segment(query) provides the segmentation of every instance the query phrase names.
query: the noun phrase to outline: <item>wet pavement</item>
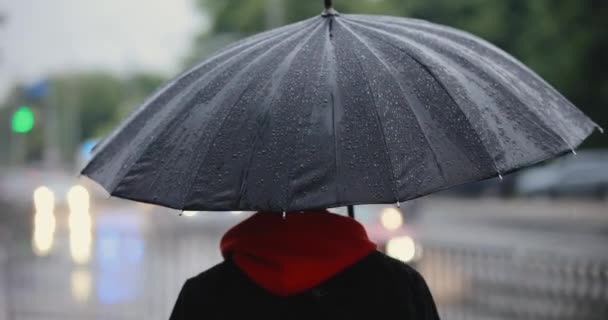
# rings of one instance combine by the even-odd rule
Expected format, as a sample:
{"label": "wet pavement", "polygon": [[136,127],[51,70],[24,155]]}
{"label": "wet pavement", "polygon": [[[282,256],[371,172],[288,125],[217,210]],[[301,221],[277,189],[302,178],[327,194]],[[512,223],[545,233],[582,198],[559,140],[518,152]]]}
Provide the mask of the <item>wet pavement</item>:
{"label": "wet pavement", "polygon": [[[204,217],[179,217],[175,214],[145,206],[124,204],[119,206],[105,206],[92,209],[92,226],[70,222],[70,214],[64,211],[55,212],[56,226],[54,231],[36,230],[36,225],[27,227],[27,223],[37,219],[26,213],[10,232],[10,238],[3,242],[2,249],[4,253],[0,266],[0,307],[0,319],[167,319],[181,285],[189,277],[197,274],[220,260],[218,245],[219,238],[228,226],[236,223],[240,217],[229,215],[214,214],[210,221]],[[36,236],[37,234],[52,233],[52,237]]]}

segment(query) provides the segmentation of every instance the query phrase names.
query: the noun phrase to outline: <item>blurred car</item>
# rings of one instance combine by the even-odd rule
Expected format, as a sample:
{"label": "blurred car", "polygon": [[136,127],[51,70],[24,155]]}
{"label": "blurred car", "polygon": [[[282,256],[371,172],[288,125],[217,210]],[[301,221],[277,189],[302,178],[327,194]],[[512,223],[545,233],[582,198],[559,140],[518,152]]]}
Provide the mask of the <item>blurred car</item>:
{"label": "blurred car", "polygon": [[35,194],[37,190],[42,191],[47,194],[46,198],[52,198],[48,201],[54,206],[61,207],[67,206],[68,202],[68,194],[77,187],[85,187],[93,198],[107,198],[106,194],[102,192],[101,188],[92,183],[88,180],[79,178],[76,174],[62,170],[51,170],[35,167],[22,168],[13,168],[0,171],[0,203],[11,204],[18,207],[24,207],[35,206]]}
{"label": "blurred car", "polygon": [[520,195],[529,197],[542,196],[557,197],[566,196],[570,197],[577,196],[582,196],[593,197],[603,199],[608,199],[608,151],[586,151],[574,156],[564,157],[544,166],[527,170],[521,173],[516,182],[516,193]]}
{"label": "blurred car", "polygon": [[64,196],[75,183],[75,177],[62,171],[52,170],[45,170],[38,168],[11,168],[13,169],[3,171],[0,177],[0,187],[3,191],[0,195],[0,201],[7,203],[11,203],[15,205],[32,205],[33,195],[37,188],[45,187],[52,191],[54,195],[57,195],[56,204],[61,205],[66,201],[66,197]]}

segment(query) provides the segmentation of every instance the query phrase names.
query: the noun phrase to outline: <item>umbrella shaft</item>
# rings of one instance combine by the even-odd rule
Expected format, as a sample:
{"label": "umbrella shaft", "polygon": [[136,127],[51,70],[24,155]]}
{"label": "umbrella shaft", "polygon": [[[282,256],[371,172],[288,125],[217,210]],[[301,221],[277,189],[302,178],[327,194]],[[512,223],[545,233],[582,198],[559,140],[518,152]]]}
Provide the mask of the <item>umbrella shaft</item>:
{"label": "umbrella shaft", "polygon": [[347,207],[348,211],[348,215],[349,217],[354,219],[355,217],[354,206],[351,205]]}
{"label": "umbrella shaft", "polygon": [[327,9],[332,8],[332,0],[325,0],[325,8]]}

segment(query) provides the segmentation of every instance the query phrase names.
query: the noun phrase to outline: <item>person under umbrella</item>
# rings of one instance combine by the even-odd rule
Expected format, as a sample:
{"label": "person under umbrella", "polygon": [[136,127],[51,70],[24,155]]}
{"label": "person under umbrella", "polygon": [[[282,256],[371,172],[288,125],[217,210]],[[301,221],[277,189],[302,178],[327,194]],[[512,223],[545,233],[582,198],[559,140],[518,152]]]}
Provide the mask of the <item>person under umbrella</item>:
{"label": "person under umbrella", "polygon": [[180,294],[170,320],[212,319],[386,319],[397,316],[401,319],[435,320],[439,318],[432,296],[425,282],[418,272],[401,261],[391,258],[376,250],[376,245],[369,240],[363,226],[353,219],[321,210],[281,214],[274,212],[259,212],[227,232],[221,242],[221,249],[225,259],[222,263],[187,281]]}
{"label": "person under umbrella", "polygon": [[252,217],[225,234],[220,246],[226,261],[185,283],[171,319],[236,319],[244,316],[269,319],[397,317],[407,319],[438,319],[434,303],[424,280],[411,268],[376,251],[361,225],[353,219],[335,215],[319,209],[363,204],[399,203],[467,182],[495,177],[573,151],[595,129],[601,129],[540,77],[505,52],[468,33],[420,20],[380,16],[340,14],[325,0],[326,10],[319,16],[238,41],[162,87],[96,148],[93,158],[82,172],[100,184],[114,196],[189,211],[259,211]]}

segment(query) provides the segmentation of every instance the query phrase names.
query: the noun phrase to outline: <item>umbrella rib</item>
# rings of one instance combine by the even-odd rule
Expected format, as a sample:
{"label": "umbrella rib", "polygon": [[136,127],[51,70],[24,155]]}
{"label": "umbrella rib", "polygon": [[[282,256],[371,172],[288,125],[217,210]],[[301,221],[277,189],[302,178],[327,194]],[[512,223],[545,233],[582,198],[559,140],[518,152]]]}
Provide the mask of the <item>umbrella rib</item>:
{"label": "umbrella rib", "polygon": [[[209,144],[203,160],[199,163],[194,179],[198,176],[199,172],[206,162],[209,150],[217,138],[227,120],[233,112],[235,107],[243,96],[251,86],[255,84],[252,80],[232,105],[224,118],[223,118],[217,131],[213,138]],[[256,64],[270,53],[276,48],[279,47],[287,42],[311,29],[319,28],[319,26],[312,28],[304,28],[293,34],[281,40],[263,53],[250,62],[241,70],[240,74],[242,74],[249,70],[252,66]],[[184,208],[189,198],[195,183],[191,183],[189,188],[185,195],[182,206]],[[231,82],[238,78],[236,75]],[[273,80],[271,76],[269,80]],[[284,58],[289,58],[289,55]],[[310,25],[314,27],[314,24]],[[308,37],[312,34],[311,32]],[[241,196],[239,192],[239,197]]]}
{"label": "umbrella rib", "polygon": [[[380,37],[376,38],[384,42],[400,51],[404,53],[408,56],[428,73],[438,84],[445,92],[453,103],[457,106],[460,106],[452,93],[439,78],[432,69],[423,62],[414,54],[412,52],[383,39]],[[494,158],[485,144],[480,134],[473,127],[473,131],[477,136],[487,155],[492,161],[495,171],[500,177],[502,174],[498,167]],[[379,32],[383,32],[382,30],[378,30],[374,28],[358,23],[355,21],[351,21],[351,22],[359,25],[364,28],[365,28]]]}
{"label": "umbrella rib", "polygon": [[[421,121],[408,100],[407,96],[404,95],[405,100],[408,102],[408,106],[413,113],[420,128],[426,142],[433,155],[434,160],[437,164],[437,167],[441,176],[444,181],[447,181],[446,175],[444,170],[440,163],[438,154],[433,145],[430,141],[428,134],[424,128]],[[366,41],[359,36],[351,29],[345,25],[345,28],[363,44],[383,66],[385,69],[402,91],[406,91],[402,84],[398,79],[387,63],[377,53]]]}
{"label": "umbrella rib", "polygon": [[[411,58],[417,63],[426,71],[430,74],[433,79],[435,79],[440,86],[447,94],[452,102],[454,102],[456,106],[460,106],[452,93],[432,70],[425,64],[416,57],[410,55]],[[479,132],[473,128],[472,131],[476,134],[478,138],[480,143],[484,148],[489,157],[493,161],[495,171],[501,176],[501,173],[497,166],[496,162],[493,155],[490,152],[488,148],[485,144]]]}
{"label": "umbrella rib", "polygon": [[[479,56],[482,60],[488,64],[492,64],[492,61],[488,61],[485,56],[450,38],[446,34],[453,36],[458,39],[465,41],[472,41],[467,37],[474,37],[473,35],[445,26],[441,27],[430,25],[419,25],[413,22],[408,23],[386,19],[384,23],[407,30],[409,28],[425,31],[440,40],[450,44],[458,49],[471,52]],[[554,96],[560,97],[570,104],[572,104],[549,84],[526,66],[501,50],[496,48],[488,42],[480,38],[475,37],[479,41],[487,44],[486,48],[491,50],[493,53],[525,71],[536,81],[541,85],[546,85]],[[509,80],[498,79],[493,76],[483,68],[482,69],[487,76],[500,83],[502,87],[525,106],[527,105],[518,94],[509,89],[508,83],[504,82]],[[559,130],[555,130],[551,129],[549,134],[558,136],[561,141],[571,150],[574,150],[573,145],[564,138],[568,134]],[[536,123],[534,124],[543,131],[547,132],[547,128],[553,128],[543,120],[543,116],[534,110],[534,108],[528,108],[533,113],[537,115],[539,119],[544,125],[544,127]],[[354,22],[368,28],[374,28],[369,26],[364,25],[364,23],[374,23],[354,18]],[[495,66],[500,68],[504,73],[508,74],[512,73],[507,69],[499,66]],[[597,128],[601,128],[596,123],[589,119]],[[518,81],[513,77],[513,81]]]}
{"label": "umbrella rib", "polygon": [[[339,151],[338,140],[338,132],[336,124],[336,112],[335,95],[332,89],[331,97],[332,117],[333,144],[334,148],[334,164],[336,172],[336,180],[334,184],[335,186],[334,190],[335,194],[336,203],[340,203],[341,196],[340,195],[339,181],[338,180],[340,176],[340,171],[338,155]],[[332,47],[332,53],[335,59],[335,53]],[[337,91],[337,85],[334,89]]]}
{"label": "umbrella rib", "polygon": [[[336,101],[335,93],[338,89],[336,85],[336,72],[335,68],[331,68],[328,81],[332,84],[331,94],[330,98],[332,111],[332,129],[333,133],[334,159],[334,164],[336,172],[336,178],[339,177],[339,171],[338,151],[337,132],[335,112],[335,99]],[[323,57],[328,60],[328,65],[333,65],[330,63],[334,62],[333,66],[335,66],[335,62],[337,58],[332,40],[332,36],[331,31],[333,18],[328,20],[328,35],[325,42],[328,47],[329,54]],[[340,202],[338,183],[335,183],[335,189],[336,203]],[[290,195],[291,191],[288,191],[288,199],[289,197],[287,208],[291,208],[293,197]],[[291,183],[288,184],[288,189],[291,190]],[[305,139],[301,139],[299,143],[300,143]],[[294,174],[291,172],[290,177]]]}
{"label": "umbrella rib", "polygon": [[[117,133],[121,132],[121,129],[126,127],[142,113],[150,103],[159,98],[167,92],[160,90],[163,88],[174,86],[179,82],[194,73],[198,72],[203,68],[217,60],[237,50],[247,50],[257,45],[257,42],[263,42],[286,33],[291,28],[310,22],[307,20],[304,21],[258,35],[236,43],[220,52],[209,60],[206,60],[184,72],[180,74],[163,86],[154,94],[143,103],[124,120],[115,130],[96,147],[98,153],[113,140]],[[212,70],[216,69],[219,66],[214,66]],[[199,82],[195,81],[189,85]],[[232,59],[232,57],[227,60],[227,61]],[[219,64],[224,66],[224,63]]]}
{"label": "umbrella rib", "polygon": [[[141,157],[147,150],[149,146],[153,143],[160,137],[162,132],[169,126],[170,122],[170,121],[162,125],[162,129],[155,135],[156,139],[153,139],[143,148],[141,150],[137,155],[133,157],[133,160],[126,170],[124,170],[124,174],[122,175],[121,179],[117,179],[113,186],[108,190],[111,194],[121,183],[124,178],[128,174],[132,167]],[[225,66],[229,63],[238,58],[243,54],[247,52],[253,51],[252,47],[253,48],[260,44],[258,42],[242,51],[213,67],[208,71],[206,77],[202,78],[205,79],[209,79],[209,75],[215,72]],[[259,42],[261,43],[266,43],[266,42],[274,39],[278,35],[274,35],[276,36],[265,38]],[[202,79],[196,81],[195,81],[188,86],[191,87],[200,83]],[[206,86],[206,83],[204,88],[200,88],[199,92],[203,90]],[[207,82],[208,85],[211,80]],[[119,130],[115,131],[118,132]]]}
{"label": "umbrella rib", "polygon": [[[491,43],[470,33],[447,26],[434,24],[423,20],[413,19],[400,19],[398,20],[388,16],[383,16],[382,23],[388,24],[405,29],[413,28],[419,31],[430,33],[445,40],[452,42],[457,42],[446,36],[448,35],[453,36],[458,39],[466,41],[477,41],[481,44],[485,44],[484,48],[490,50],[490,51],[532,75],[534,79],[548,86],[556,93],[561,95],[542,78],[539,76],[524,64],[502,50],[496,47]],[[374,22],[366,21],[365,16],[355,16],[351,15],[351,20],[361,23],[376,23]],[[465,46],[459,44],[461,47],[469,49]],[[483,54],[479,56],[483,58]]]}
{"label": "umbrella rib", "polygon": [[[249,155],[249,158],[247,164],[247,170],[244,171],[241,180],[241,184],[240,189],[238,195],[239,196],[238,203],[240,204],[245,188],[250,166],[253,160],[253,157],[255,154],[259,145],[259,141],[261,134],[259,130],[256,133],[254,141],[252,142],[253,147]],[[273,92],[267,96],[263,103],[266,107],[264,111],[264,115],[263,120],[259,127],[264,128],[267,123],[268,118],[271,104],[272,105],[275,99],[274,94],[280,87],[280,82]],[[273,74],[277,72],[282,65],[290,58],[290,65],[294,58],[295,58],[295,54],[303,47],[303,44],[298,44],[292,53],[288,55],[278,64]],[[310,32],[306,39],[305,37],[304,44],[314,35],[314,32]],[[285,69],[282,76],[280,77],[281,81],[288,70]],[[271,76],[267,84],[268,86],[274,77]],[[321,25],[316,28],[320,28]]]}
{"label": "umbrella rib", "polygon": [[[363,72],[364,76],[363,77],[365,80],[373,103],[376,116],[375,118],[380,130],[385,151],[390,167],[391,171],[391,175],[393,182],[393,190],[396,202],[400,202],[399,196],[399,192],[397,180],[392,159],[389,149],[380,115],[377,102],[369,80],[369,77]],[[375,54],[367,45],[364,41],[363,41],[347,26],[338,21],[338,23],[342,24],[348,32],[352,34],[358,40],[383,63],[383,61],[378,57]],[[364,70],[363,65],[358,55],[354,55],[362,71]]]}
{"label": "umbrella rib", "polygon": [[339,87],[337,84],[337,57],[333,41],[332,27],[329,23],[333,23],[333,18],[330,18],[328,26],[328,33],[326,39],[326,43],[329,49],[328,62],[328,66],[331,66],[328,78],[328,80],[332,86],[331,91],[332,124],[334,155],[335,179],[334,190],[335,202],[339,203],[341,198],[338,184],[338,180],[340,176],[339,162],[338,155],[339,151],[338,142],[338,132],[336,124],[336,96],[338,93]]}
{"label": "umbrella rib", "polygon": [[[294,174],[296,167],[294,166],[288,176],[288,179],[286,191],[287,196],[286,197],[286,208],[282,208],[285,210],[290,210],[293,198],[291,194],[292,185],[291,183],[292,179],[291,179]],[[311,32],[309,36],[296,47],[292,53],[295,60],[296,55],[300,53],[300,52],[309,42],[315,34],[314,32]],[[304,140],[304,136],[297,142],[295,150],[299,150],[297,146],[301,145]],[[333,105],[334,99],[332,93],[332,118],[333,116]],[[309,119],[308,123],[310,127],[313,121]],[[310,133],[310,130],[307,131]],[[335,133],[335,126],[334,131]]]}
{"label": "umbrella rib", "polygon": [[[409,55],[413,60],[421,66],[424,70],[428,72],[431,76],[440,86],[447,94],[452,101],[456,106],[460,106],[457,101],[454,97],[452,93],[432,70],[425,64],[416,57]],[[501,173],[497,166],[496,162],[493,155],[490,152],[488,148],[485,144],[479,132],[473,128],[472,130],[477,136],[481,145],[483,146],[486,152],[494,165],[494,168],[500,177]],[[408,52],[404,51],[406,54]]]}

